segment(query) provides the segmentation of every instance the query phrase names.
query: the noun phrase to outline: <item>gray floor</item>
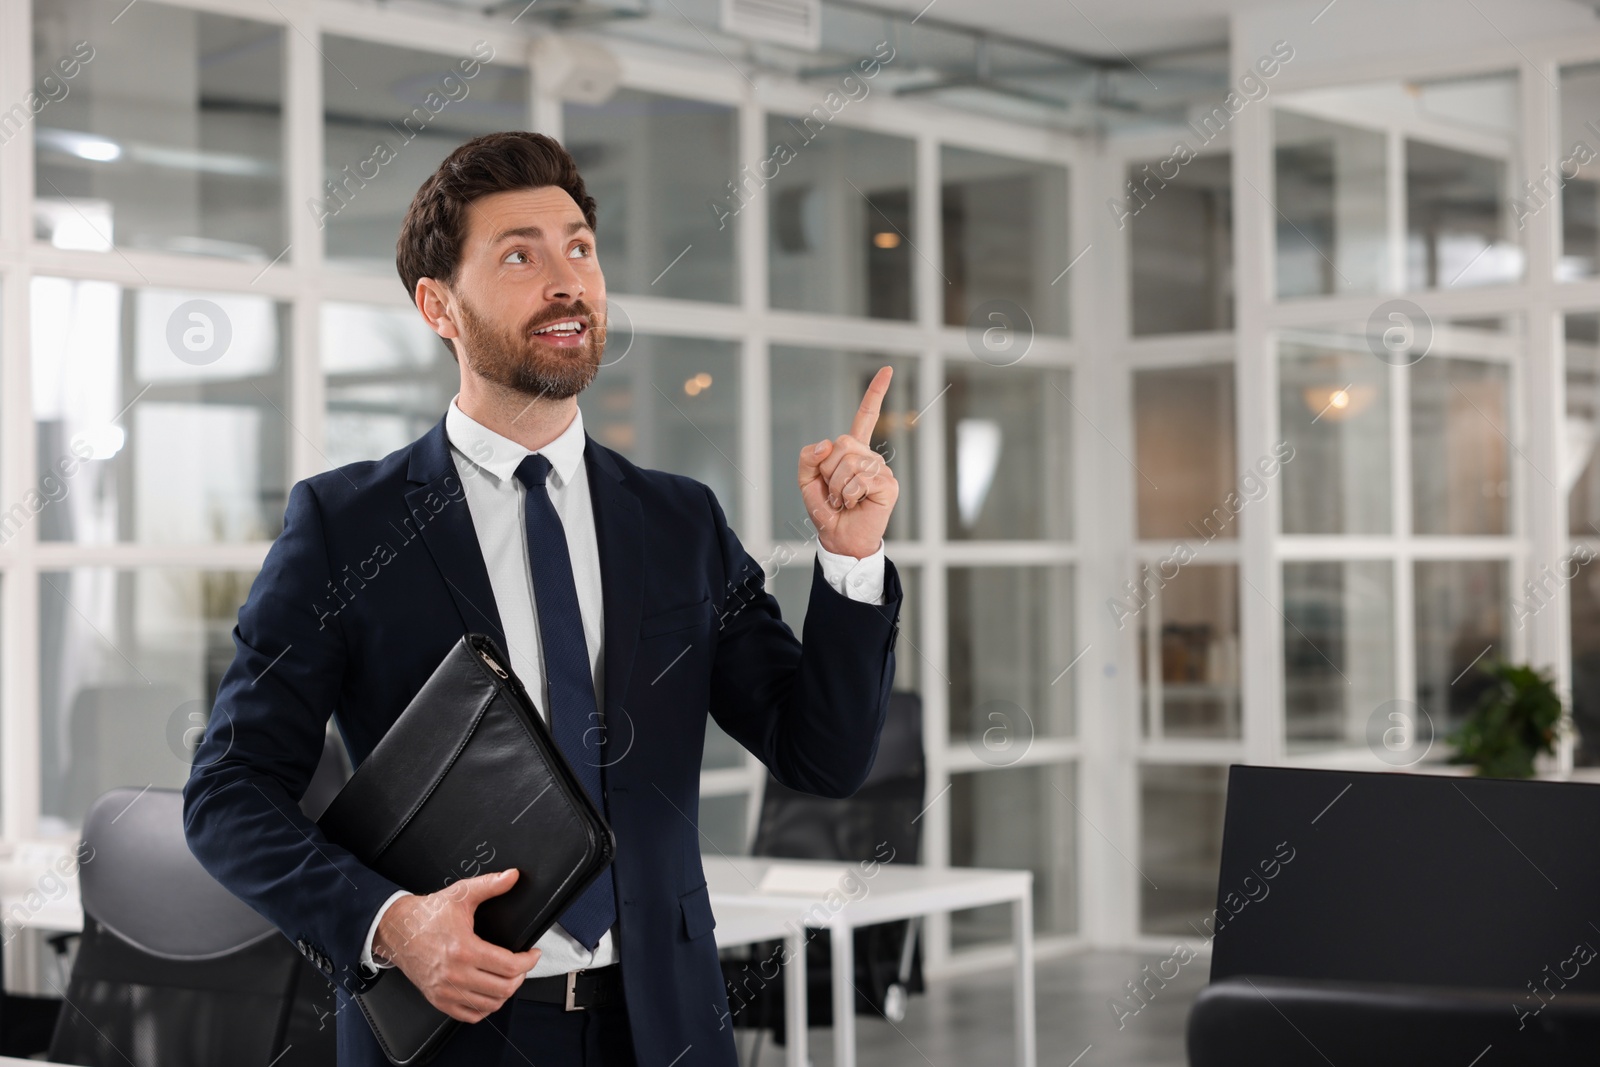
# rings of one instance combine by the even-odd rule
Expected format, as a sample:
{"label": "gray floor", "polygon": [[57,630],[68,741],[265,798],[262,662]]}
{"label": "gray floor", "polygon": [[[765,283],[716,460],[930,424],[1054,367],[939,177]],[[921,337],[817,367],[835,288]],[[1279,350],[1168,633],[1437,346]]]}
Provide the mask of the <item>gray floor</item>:
{"label": "gray floor", "polygon": [[[1154,993],[1140,1012],[1117,1017],[1108,1004],[1119,995],[1132,1007],[1125,983],[1142,977],[1141,970],[1147,963],[1155,973],[1167,957],[1115,952],[1092,952],[1038,962],[1036,966],[1039,1064],[1048,1067],[1185,1067],[1183,1034],[1190,1003],[1207,981],[1210,960],[1202,958],[1185,964],[1163,988],[1150,981]],[[912,998],[905,1019],[893,1025],[880,1018],[858,1016],[858,1063],[863,1067],[960,1067],[1014,1064],[1012,983],[1009,968],[929,983],[927,994]],[[811,1058],[816,1067],[832,1065],[831,1030],[811,1030]],[[783,1049],[765,1040],[758,1057],[759,1067],[783,1067]],[[752,1040],[740,1033],[741,1063],[750,1067]],[[1175,964],[1167,961],[1163,973],[1172,974]]]}

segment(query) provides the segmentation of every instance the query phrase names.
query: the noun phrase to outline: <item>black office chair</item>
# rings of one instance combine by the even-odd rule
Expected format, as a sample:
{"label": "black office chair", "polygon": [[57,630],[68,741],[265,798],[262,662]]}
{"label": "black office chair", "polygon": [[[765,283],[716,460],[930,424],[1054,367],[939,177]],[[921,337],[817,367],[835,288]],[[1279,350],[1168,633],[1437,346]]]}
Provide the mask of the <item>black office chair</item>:
{"label": "black office chair", "polygon": [[1600,1043],[1600,994],[1562,991],[1555,996],[1521,1026],[1515,1012],[1528,992],[1512,988],[1503,991],[1387,983],[1362,983],[1268,976],[1236,976],[1212,983],[1201,992],[1191,1011],[1186,1033],[1189,1067],[1326,1067],[1326,1063],[1360,1064],[1364,1067],[1412,1067],[1419,1064],[1469,1062],[1491,1047],[1511,1057],[1497,1062],[1548,1067],[1586,1067],[1595,1063]]}
{"label": "black office chair", "polygon": [[[273,925],[218,884],[189,852],[183,827],[180,790],[117,788],[98,797],[85,818],[83,840],[92,852],[79,871],[85,926],[66,994],[69,1007],[60,1013],[47,1055],[54,1062],[112,1067],[209,1067],[217,1064],[286,1067],[332,1067],[336,1060],[336,997],[332,986]],[[300,807],[315,819],[350,775],[341,740],[330,730],[321,762]]]}
{"label": "black office chair", "polygon": [[[751,855],[791,859],[820,859],[859,863],[879,861],[917,863],[920,839],[915,819],[923,807],[926,776],[920,696],[895,690],[891,697],[874,765],[860,791],[846,799],[821,798],[789,789],[768,775]],[[924,990],[918,920],[904,920],[858,928],[854,932],[856,1012],[898,1020],[903,1017],[907,996]],[[730,987],[730,1009],[734,1026],[772,1031],[776,1044],[787,1043],[782,980],[752,981],[754,966],[782,956],[780,941],[753,945],[747,959],[723,959],[724,979]],[[832,1026],[831,946],[826,936],[808,938],[806,954],[808,1023],[812,1026]]]}
{"label": "black office chair", "polygon": [[1600,1043],[1600,963],[1595,962],[1592,902],[1600,897],[1600,867],[1591,839],[1600,819],[1600,788],[1592,784],[1234,765],[1230,770],[1216,911],[1205,923],[1214,930],[1210,982],[1191,1008],[1186,1036],[1189,1067],[1325,1067],[1330,1063],[1382,1067],[1472,1063],[1568,1067],[1595,1064]]}

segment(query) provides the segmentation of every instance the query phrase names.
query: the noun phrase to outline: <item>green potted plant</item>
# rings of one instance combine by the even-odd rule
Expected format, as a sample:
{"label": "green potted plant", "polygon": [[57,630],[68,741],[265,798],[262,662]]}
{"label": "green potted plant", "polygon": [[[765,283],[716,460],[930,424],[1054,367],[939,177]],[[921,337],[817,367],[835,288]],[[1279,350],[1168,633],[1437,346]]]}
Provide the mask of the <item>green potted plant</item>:
{"label": "green potted plant", "polygon": [[1534,667],[1503,662],[1486,662],[1481,669],[1493,679],[1461,726],[1449,738],[1457,750],[1450,763],[1475,765],[1478,777],[1531,778],[1535,773],[1534,759],[1539,753],[1553,754],[1564,707],[1551,678]]}

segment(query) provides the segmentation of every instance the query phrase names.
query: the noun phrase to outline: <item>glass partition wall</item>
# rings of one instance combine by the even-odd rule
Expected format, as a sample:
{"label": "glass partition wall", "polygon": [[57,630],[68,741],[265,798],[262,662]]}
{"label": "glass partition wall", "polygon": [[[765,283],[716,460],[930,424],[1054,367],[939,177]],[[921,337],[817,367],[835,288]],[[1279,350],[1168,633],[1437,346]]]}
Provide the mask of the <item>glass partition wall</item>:
{"label": "glass partition wall", "polygon": [[1539,523],[1528,520],[1543,474],[1525,405],[1551,350],[1538,351],[1527,313],[1531,237],[1514,206],[1527,165],[1521,100],[1527,84],[1514,72],[1494,72],[1307,90],[1281,95],[1262,132],[1270,140],[1275,232],[1263,344],[1275,394],[1267,424],[1291,455],[1265,524],[1276,541],[1268,598],[1281,623],[1278,754],[1294,762],[1444,771],[1450,737],[1489,685],[1483,665],[1540,655],[1518,610],[1518,587]]}
{"label": "glass partition wall", "polygon": [[[1102,494],[1129,516],[1132,555],[1114,571],[1098,633],[1117,643],[1132,672],[1107,794],[1137,813],[1116,821],[1129,861],[1111,869],[1137,905],[1099,913],[1153,949],[1175,934],[1200,943],[1213,899],[1227,765],[1238,762],[1451,773],[1449,737],[1489,684],[1482,665],[1506,659],[1545,667],[1568,697],[1575,717],[1542,772],[1583,776],[1599,761],[1600,710],[1587,683],[1600,678],[1600,588],[1592,562],[1600,549],[1593,460],[1599,297],[1594,264],[1600,67],[1508,50],[1504,66],[1345,85],[1284,77],[1269,99],[1245,108],[1220,136],[1201,142],[1192,126],[1176,135],[1191,151],[1175,167],[1173,138],[1111,142],[1107,172],[1123,184],[1096,223],[1122,257],[1109,286],[1115,321],[1097,327],[1116,365],[1093,375],[1126,397],[1126,423],[1107,402],[1108,435],[1127,448],[1117,465],[1127,487]],[[1093,784],[1103,751],[1088,743],[1083,774]],[[1100,557],[1086,541],[1086,567]]]}
{"label": "glass partition wall", "polygon": [[[394,238],[415,189],[457,143],[492,129],[538,129],[564,141],[599,201],[598,248],[614,322],[602,371],[580,400],[588,433],[640,463],[693,476],[714,490],[797,634],[802,633],[815,545],[794,479],[801,444],[845,432],[876,368],[894,366],[892,387],[871,439],[903,486],[887,544],[905,585],[894,688],[922,717],[928,781],[918,861],[932,865],[1024,866],[1035,872],[1037,934],[1045,951],[1080,944],[1079,759],[1076,653],[1075,344],[1068,338],[1071,184],[1080,148],[1061,135],[882,99],[819,124],[817,84],[752,84],[735,69],[677,53],[622,51],[623,84],[604,102],[563,101],[540,87],[524,26],[316,5],[287,16],[271,0],[201,3],[30,0],[0,11],[0,89],[16,100],[42,79],[69,87],[18,128],[0,120],[0,524],[0,811],[6,839],[71,839],[93,798],[114,785],[178,787],[232,651],[231,629],[299,478],[401,448],[438,422],[457,387],[458,365],[410,304],[394,273]],[[706,853],[750,850],[766,770],[712,723],[706,740],[699,819]],[[924,952],[931,967],[1009,941],[1009,912],[989,909],[930,920]]]}

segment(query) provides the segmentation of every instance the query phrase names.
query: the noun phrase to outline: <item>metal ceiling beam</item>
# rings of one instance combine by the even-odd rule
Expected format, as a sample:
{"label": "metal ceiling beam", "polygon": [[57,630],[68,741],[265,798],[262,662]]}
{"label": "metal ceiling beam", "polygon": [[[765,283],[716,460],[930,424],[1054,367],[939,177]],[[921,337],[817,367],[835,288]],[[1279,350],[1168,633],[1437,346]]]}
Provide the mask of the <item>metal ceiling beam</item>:
{"label": "metal ceiling beam", "polygon": [[833,7],[878,17],[910,27],[914,24],[978,41],[986,40],[1053,57],[1063,63],[1096,71],[1115,70],[1136,70],[1136,62],[1227,52],[1229,45],[1226,37],[1178,47],[1150,51],[1131,57],[1121,55],[1105,56],[1041,42],[1037,40],[978,28],[967,24],[925,15],[912,16],[906,11],[860,0],[822,0],[824,8]]}

